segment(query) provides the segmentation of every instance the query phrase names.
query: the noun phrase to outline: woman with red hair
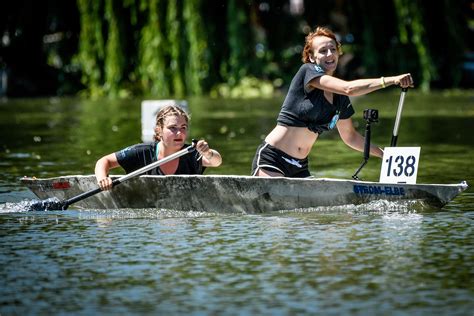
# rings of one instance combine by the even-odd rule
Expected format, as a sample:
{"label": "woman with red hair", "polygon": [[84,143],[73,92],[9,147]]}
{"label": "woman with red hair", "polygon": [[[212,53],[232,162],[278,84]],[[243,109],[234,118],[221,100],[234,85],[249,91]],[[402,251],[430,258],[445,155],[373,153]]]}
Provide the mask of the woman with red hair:
{"label": "woman with red hair", "polygon": [[[409,73],[393,76],[345,81],[334,76],[342,50],[341,45],[332,31],[324,27],[318,27],[307,36],[302,55],[303,64],[293,78],[279,114],[276,127],[266,136],[264,143],[258,147],[252,166],[252,176],[280,176],[301,178],[310,176],[307,157],[320,134],[336,127],[342,140],[350,147],[359,151],[364,151],[364,137],[355,130],[351,117],[355,113],[348,96],[364,95],[392,85],[397,85],[403,88],[413,87],[413,79]],[[382,158],[384,152],[378,146],[371,145],[370,154]]]}

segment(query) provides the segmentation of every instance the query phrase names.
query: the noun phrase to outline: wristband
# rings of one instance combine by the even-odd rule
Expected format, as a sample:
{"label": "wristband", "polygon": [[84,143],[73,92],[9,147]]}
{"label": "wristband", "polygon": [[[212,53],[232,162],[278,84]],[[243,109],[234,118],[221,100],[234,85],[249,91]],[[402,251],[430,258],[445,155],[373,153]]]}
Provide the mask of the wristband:
{"label": "wristband", "polygon": [[381,80],[381,84],[382,88],[385,88],[386,87],[384,77],[383,76],[379,79]]}

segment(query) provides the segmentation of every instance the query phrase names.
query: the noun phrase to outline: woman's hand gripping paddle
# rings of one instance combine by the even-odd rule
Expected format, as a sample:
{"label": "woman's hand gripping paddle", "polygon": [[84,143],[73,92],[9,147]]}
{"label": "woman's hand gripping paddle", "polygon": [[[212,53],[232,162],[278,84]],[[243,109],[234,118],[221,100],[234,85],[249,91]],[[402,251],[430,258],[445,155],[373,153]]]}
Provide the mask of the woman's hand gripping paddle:
{"label": "woman's hand gripping paddle", "polygon": [[[98,188],[88,191],[76,196],[66,200],[61,201],[57,199],[51,198],[44,200],[35,202],[30,205],[28,211],[62,210],[65,210],[72,204],[87,198],[103,191],[101,189],[99,186]],[[127,180],[145,173],[150,170],[154,169],[163,164],[194,151],[197,141],[193,139],[192,145],[189,146],[175,153],[157,161],[123,176],[112,181],[112,188]]]}

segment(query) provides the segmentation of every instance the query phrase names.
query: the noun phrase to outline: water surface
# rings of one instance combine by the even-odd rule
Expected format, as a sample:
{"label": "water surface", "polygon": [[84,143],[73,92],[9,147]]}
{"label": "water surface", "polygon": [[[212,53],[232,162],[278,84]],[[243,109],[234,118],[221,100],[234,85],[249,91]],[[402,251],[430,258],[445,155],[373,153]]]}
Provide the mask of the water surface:
{"label": "water surface", "polygon": [[[470,315],[474,309],[474,192],[471,188],[441,210],[421,209],[412,204],[399,205],[381,201],[361,206],[323,208],[255,215],[198,213],[187,213],[164,210],[71,210],[59,212],[23,212],[15,207],[22,201],[34,198],[17,180],[24,175],[40,177],[92,173],[96,158],[140,141],[140,100],[114,101],[51,98],[30,100],[5,100],[0,103],[0,247],[0,315],[74,314],[269,315]],[[474,141],[470,132],[474,122],[474,94],[469,92],[446,92],[423,95],[411,90],[407,95],[399,136],[399,146],[422,146],[418,183],[455,183],[466,180],[472,185],[474,179],[472,163]],[[236,100],[188,99],[192,114],[191,137],[204,137],[223,154],[223,167],[208,170],[208,174],[249,174],[252,157],[262,138],[274,125],[282,98],[269,100]],[[362,154],[348,149],[334,132],[323,134],[310,155],[313,176],[350,178],[362,161]],[[357,128],[363,132],[362,109],[379,108],[380,122],[372,126],[372,139],[381,146],[389,144],[399,96],[398,91],[388,91],[367,97],[353,99]],[[360,175],[363,179],[378,181],[380,161],[372,157]]]}

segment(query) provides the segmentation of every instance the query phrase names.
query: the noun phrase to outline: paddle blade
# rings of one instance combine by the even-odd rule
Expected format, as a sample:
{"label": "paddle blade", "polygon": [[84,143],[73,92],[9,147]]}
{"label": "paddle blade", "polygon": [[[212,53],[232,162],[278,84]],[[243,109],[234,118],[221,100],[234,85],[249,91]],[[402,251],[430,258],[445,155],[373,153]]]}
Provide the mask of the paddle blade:
{"label": "paddle blade", "polygon": [[65,202],[60,200],[56,198],[49,198],[45,200],[36,201],[32,201],[26,207],[27,211],[46,211],[61,210],[65,210],[68,206]]}

